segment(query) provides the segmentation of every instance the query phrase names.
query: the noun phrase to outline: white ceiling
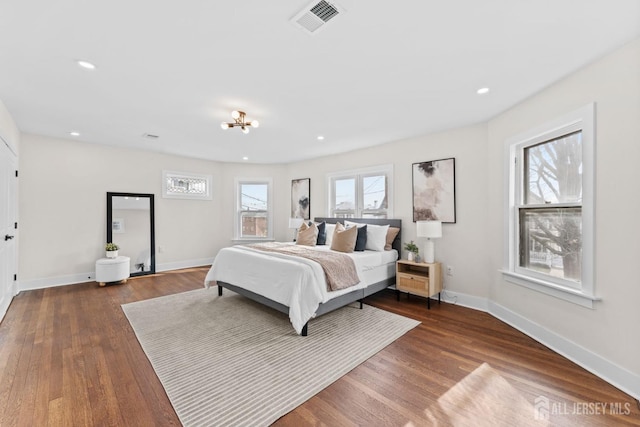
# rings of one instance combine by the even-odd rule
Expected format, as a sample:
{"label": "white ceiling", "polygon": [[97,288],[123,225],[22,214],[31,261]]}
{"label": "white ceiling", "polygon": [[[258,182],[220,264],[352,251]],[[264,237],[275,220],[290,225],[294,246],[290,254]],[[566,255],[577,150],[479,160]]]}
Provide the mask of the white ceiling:
{"label": "white ceiling", "polygon": [[[494,0],[423,1],[337,0],[333,3],[346,10],[312,36],[292,24],[289,20],[311,2],[294,0],[182,1],[116,0],[98,2],[83,0],[3,0],[0,6],[0,97],[23,132],[70,139],[69,132],[77,129],[80,141],[143,149],[227,162],[241,162],[244,155],[255,163],[283,163],[365,147],[437,131],[482,122],[640,35],[640,1],[634,0]],[[244,136],[239,129],[222,130],[219,123],[231,120],[230,111],[244,109],[249,120],[259,120],[261,127]],[[77,59],[93,62],[98,68],[90,72],[77,66]],[[475,92],[483,86],[492,90],[482,97]],[[155,141],[141,137],[145,132],[161,137]]]}

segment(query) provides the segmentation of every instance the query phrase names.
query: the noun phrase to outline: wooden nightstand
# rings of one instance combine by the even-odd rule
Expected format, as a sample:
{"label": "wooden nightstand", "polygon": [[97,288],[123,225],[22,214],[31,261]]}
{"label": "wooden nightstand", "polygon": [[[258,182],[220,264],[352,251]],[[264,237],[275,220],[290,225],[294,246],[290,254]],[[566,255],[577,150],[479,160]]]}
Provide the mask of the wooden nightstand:
{"label": "wooden nightstand", "polygon": [[422,296],[427,298],[427,306],[430,310],[430,297],[438,293],[438,302],[440,302],[440,294],[442,290],[442,284],[441,263],[418,263],[406,260],[398,260],[396,264],[396,289],[398,301],[400,296],[400,291]]}

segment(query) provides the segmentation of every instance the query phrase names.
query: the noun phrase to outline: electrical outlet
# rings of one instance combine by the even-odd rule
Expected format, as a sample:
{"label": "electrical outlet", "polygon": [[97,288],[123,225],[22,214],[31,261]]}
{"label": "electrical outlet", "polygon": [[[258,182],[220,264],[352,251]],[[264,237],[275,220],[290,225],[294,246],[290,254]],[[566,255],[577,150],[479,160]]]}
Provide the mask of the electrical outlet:
{"label": "electrical outlet", "polygon": [[450,265],[449,264],[446,268],[446,274],[449,276],[453,276],[453,267]]}
{"label": "electrical outlet", "polygon": [[158,253],[164,253],[164,246],[160,245],[158,247]]}

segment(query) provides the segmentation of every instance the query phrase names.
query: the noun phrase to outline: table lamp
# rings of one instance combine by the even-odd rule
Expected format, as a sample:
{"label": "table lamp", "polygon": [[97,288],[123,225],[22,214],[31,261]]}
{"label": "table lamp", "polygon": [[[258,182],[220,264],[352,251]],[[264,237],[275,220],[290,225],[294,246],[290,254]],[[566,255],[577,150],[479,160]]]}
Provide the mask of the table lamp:
{"label": "table lamp", "polygon": [[294,241],[296,241],[297,233],[297,229],[301,226],[305,219],[301,218],[290,218],[289,221],[289,227],[287,228],[294,229],[295,229],[294,234]]}
{"label": "table lamp", "polygon": [[435,263],[435,245],[433,239],[442,237],[442,221],[417,221],[417,236],[427,238],[424,249],[424,262],[429,263]]}

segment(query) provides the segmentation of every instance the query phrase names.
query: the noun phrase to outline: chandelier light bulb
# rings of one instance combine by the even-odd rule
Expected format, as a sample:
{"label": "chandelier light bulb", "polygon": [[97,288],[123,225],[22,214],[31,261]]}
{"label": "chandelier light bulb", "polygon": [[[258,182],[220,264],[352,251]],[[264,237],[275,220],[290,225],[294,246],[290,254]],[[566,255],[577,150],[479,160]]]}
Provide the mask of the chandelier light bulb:
{"label": "chandelier light bulb", "polygon": [[249,128],[252,127],[256,128],[259,126],[259,122],[257,120],[251,121],[246,121],[246,114],[242,111],[234,110],[231,114],[235,122],[222,122],[220,127],[224,130],[231,128],[237,127],[241,129],[244,134],[248,134],[250,130]]}

